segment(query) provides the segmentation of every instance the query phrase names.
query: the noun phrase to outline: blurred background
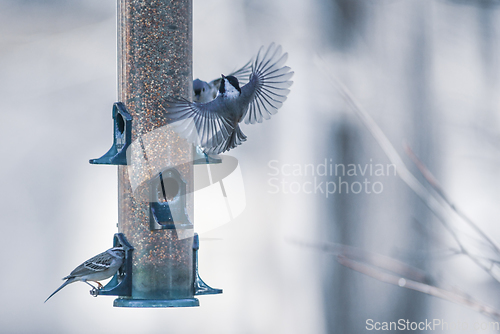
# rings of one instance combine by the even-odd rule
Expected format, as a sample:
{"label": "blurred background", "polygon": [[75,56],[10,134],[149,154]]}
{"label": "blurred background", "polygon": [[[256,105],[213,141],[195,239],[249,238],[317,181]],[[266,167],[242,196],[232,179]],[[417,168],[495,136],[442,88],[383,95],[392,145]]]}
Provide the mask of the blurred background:
{"label": "blurred background", "polygon": [[223,295],[199,296],[201,307],[180,309],[124,309],[112,307],[113,297],[91,298],[86,284],[70,285],[44,305],[45,298],[61,284],[61,279],[84,260],[110,247],[117,223],[117,178],[115,166],[91,166],[87,160],[101,156],[111,146],[111,107],[116,98],[116,1],[84,0],[0,0],[0,154],[3,162],[0,168],[0,251],[2,255],[0,332],[9,333],[367,333],[367,320],[382,322],[397,321],[423,322],[439,319],[467,333],[478,323],[485,333],[495,332],[495,320],[463,306],[379,281],[340,265],[324,245],[337,243],[388,256],[421,269],[438,280],[495,308],[500,308],[500,284],[463,255],[450,255],[447,232],[423,203],[394,173],[345,175],[344,182],[377,182],[383,186],[371,192],[325,194],[313,182],[338,182],[339,175],[314,175],[304,166],[325,164],[358,165],[362,168],[391,164],[382,150],[339,95],[334,82],[339,79],[377,123],[413,172],[417,172],[402,148],[406,142],[440,182],[455,203],[493,240],[500,241],[499,214],[500,176],[498,172],[500,143],[500,67],[500,2],[492,0],[318,0],[310,1],[260,0],[193,0],[194,78],[212,80],[245,64],[262,46],[276,41],[289,53],[288,65],[295,71],[291,92],[281,111],[263,124],[242,127],[249,140],[228,155],[238,158],[245,187],[246,209],[229,223],[201,235],[200,273],[207,284],[224,290]]}

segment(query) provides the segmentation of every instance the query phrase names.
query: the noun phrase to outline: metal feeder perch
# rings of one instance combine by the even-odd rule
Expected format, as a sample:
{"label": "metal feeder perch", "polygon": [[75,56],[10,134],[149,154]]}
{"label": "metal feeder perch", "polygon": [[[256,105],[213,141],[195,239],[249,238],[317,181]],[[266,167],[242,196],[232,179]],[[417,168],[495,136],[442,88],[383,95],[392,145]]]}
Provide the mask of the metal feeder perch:
{"label": "metal feeder perch", "polygon": [[202,151],[198,146],[196,148],[195,146],[194,157],[194,164],[218,164],[222,162],[223,161],[219,158],[215,156],[210,156]]}
{"label": "metal feeder perch", "polygon": [[150,203],[150,230],[185,228],[193,228],[188,219],[186,211],[186,188],[187,184],[182,178],[180,174],[174,167],[162,172],[150,182],[150,195],[152,199]]}
{"label": "metal feeder perch", "polygon": [[224,291],[221,289],[216,289],[209,286],[202,280],[199,274],[198,269],[198,257],[199,243],[199,239],[198,234],[195,233],[194,239],[193,250],[193,254],[194,260],[193,258],[194,266],[194,275],[195,279],[194,286],[195,295],[221,294]]}
{"label": "metal feeder perch", "polygon": [[113,144],[107,153],[100,158],[96,159],[92,159],[88,162],[92,164],[127,165],[126,155],[126,151],[131,143],[132,119],[131,115],[127,111],[123,103],[118,102],[113,105],[112,113],[114,128]]}
{"label": "metal feeder perch", "polygon": [[123,265],[107,284],[101,289],[96,291],[98,295],[131,296],[132,292],[132,252],[134,249],[128,242],[124,235],[121,233],[114,234],[113,247],[122,246],[125,250],[125,259]]}

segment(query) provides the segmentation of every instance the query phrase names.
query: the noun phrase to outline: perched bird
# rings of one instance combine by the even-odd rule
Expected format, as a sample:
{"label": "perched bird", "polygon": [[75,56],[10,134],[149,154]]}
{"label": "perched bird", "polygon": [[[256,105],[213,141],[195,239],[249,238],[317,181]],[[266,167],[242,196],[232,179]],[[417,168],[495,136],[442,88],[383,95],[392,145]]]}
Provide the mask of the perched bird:
{"label": "perched bird", "polygon": [[[199,79],[195,79],[193,82],[193,102],[204,103],[209,102],[216,98],[220,85],[222,78],[218,78],[213,80],[208,83]],[[252,60],[251,60],[241,68],[229,74],[229,76],[233,76],[237,78],[240,84],[247,83],[248,81],[248,77],[251,72],[251,68]]]}
{"label": "perched bird", "polygon": [[195,144],[201,146],[205,153],[218,154],[234,148],[246,141],[246,137],[238,126],[244,119],[246,124],[260,123],[264,120],[275,114],[282,105],[290,91],[288,88],[294,83],[289,80],[293,75],[289,67],[283,66],[287,58],[287,53],[282,54],[281,46],[277,46],[273,43],[266,50],[260,49],[251,67],[251,72],[248,83],[241,87],[237,78],[231,75],[227,76],[222,75],[219,90],[215,99],[207,103],[191,102],[185,99],[168,100],[165,108],[167,121],[179,134]]}
{"label": "perched bird", "polygon": [[86,261],[73,270],[69,275],[63,278],[66,280],[63,284],[46,299],[45,302],[67,285],[77,281],[81,281],[86,283],[96,290],[96,288],[91,284],[88,281],[96,282],[101,289],[103,287],[98,281],[106,279],[114,275],[122,265],[125,255],[124,247],[114,247],[103,252]]}

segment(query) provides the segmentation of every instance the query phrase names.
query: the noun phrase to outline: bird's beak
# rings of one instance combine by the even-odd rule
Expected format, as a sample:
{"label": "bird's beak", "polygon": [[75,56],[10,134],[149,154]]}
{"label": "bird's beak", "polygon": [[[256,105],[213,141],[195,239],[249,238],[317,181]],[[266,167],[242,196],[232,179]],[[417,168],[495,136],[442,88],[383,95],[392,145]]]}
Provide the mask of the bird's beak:
{"label": "bird's beak", "polygon": [[221,75],[224,80],[226,78],[222,73]]}

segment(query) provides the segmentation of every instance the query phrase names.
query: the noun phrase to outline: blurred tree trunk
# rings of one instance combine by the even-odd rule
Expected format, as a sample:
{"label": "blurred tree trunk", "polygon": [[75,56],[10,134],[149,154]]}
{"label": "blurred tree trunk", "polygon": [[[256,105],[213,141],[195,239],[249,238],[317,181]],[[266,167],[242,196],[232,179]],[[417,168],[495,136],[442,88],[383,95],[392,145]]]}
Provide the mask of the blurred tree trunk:
{"label": "blurred tree trunk", "polygon": [[[426,1],[410,1],[394,4],[388,3],[373,5],[345,0],[332,0],[321,3],[332,16],[324,18],[335,31],[330,40],[331,48],[341,52],[348,66],[354,62],[340,79],[345,82],[362,105],[364,101],[363,91],[359,86],[371,85],[377,100],[387,101],[377,108],[366,107],[402,156],[402,142],[407,141],[416,153],[434,171],[439,166],[434,153],[436,149],[433,132],[434,115],[430,99],[431,84],[429,74],[432,69],[429,57],[430,42],[427,31],[429,15]],[[393,257],[426,270],[427,260],[421,255],[426,247],[425,235],[419,234],[414,227],[415,221],[426,225],[430,217],[427,209],[402,183],[398,178],[394,176],[383,178],[384,190],[383,194],[336,194],[327,205],[322,206],[322,239],[349,245]],[[421,319],[425,317],[426,299],[423,295],[379,282],[337,264],[334,255],[324,260],[324,304],[327,333],[358,333],[366,331],[366,320],[371,318],[377,321],[396,321],[400,319]],[[336,119],[331,122],[329,138],[330,146],[317,158],[332,157],[334,164],[389,164],[388,160],[365,128],[350,114],[347,119]],[[369,83],[361,82],[358,72],[363,72],[363,78],[369,78]],[[346,12],[347,7],[349,15],[340,20],[334,19]],[[349,182],[364,182],[359,178],[349,178]],[[386,81],[378,82],[381,70]],[[338,182],[338,176],[332,176],[329,181]],[[364,57],[370,61],[365,62],[355,60]],[[402,29],[397,31],[399,25],[403,24]],[[347,106],[339,106],[346,111]]]}

